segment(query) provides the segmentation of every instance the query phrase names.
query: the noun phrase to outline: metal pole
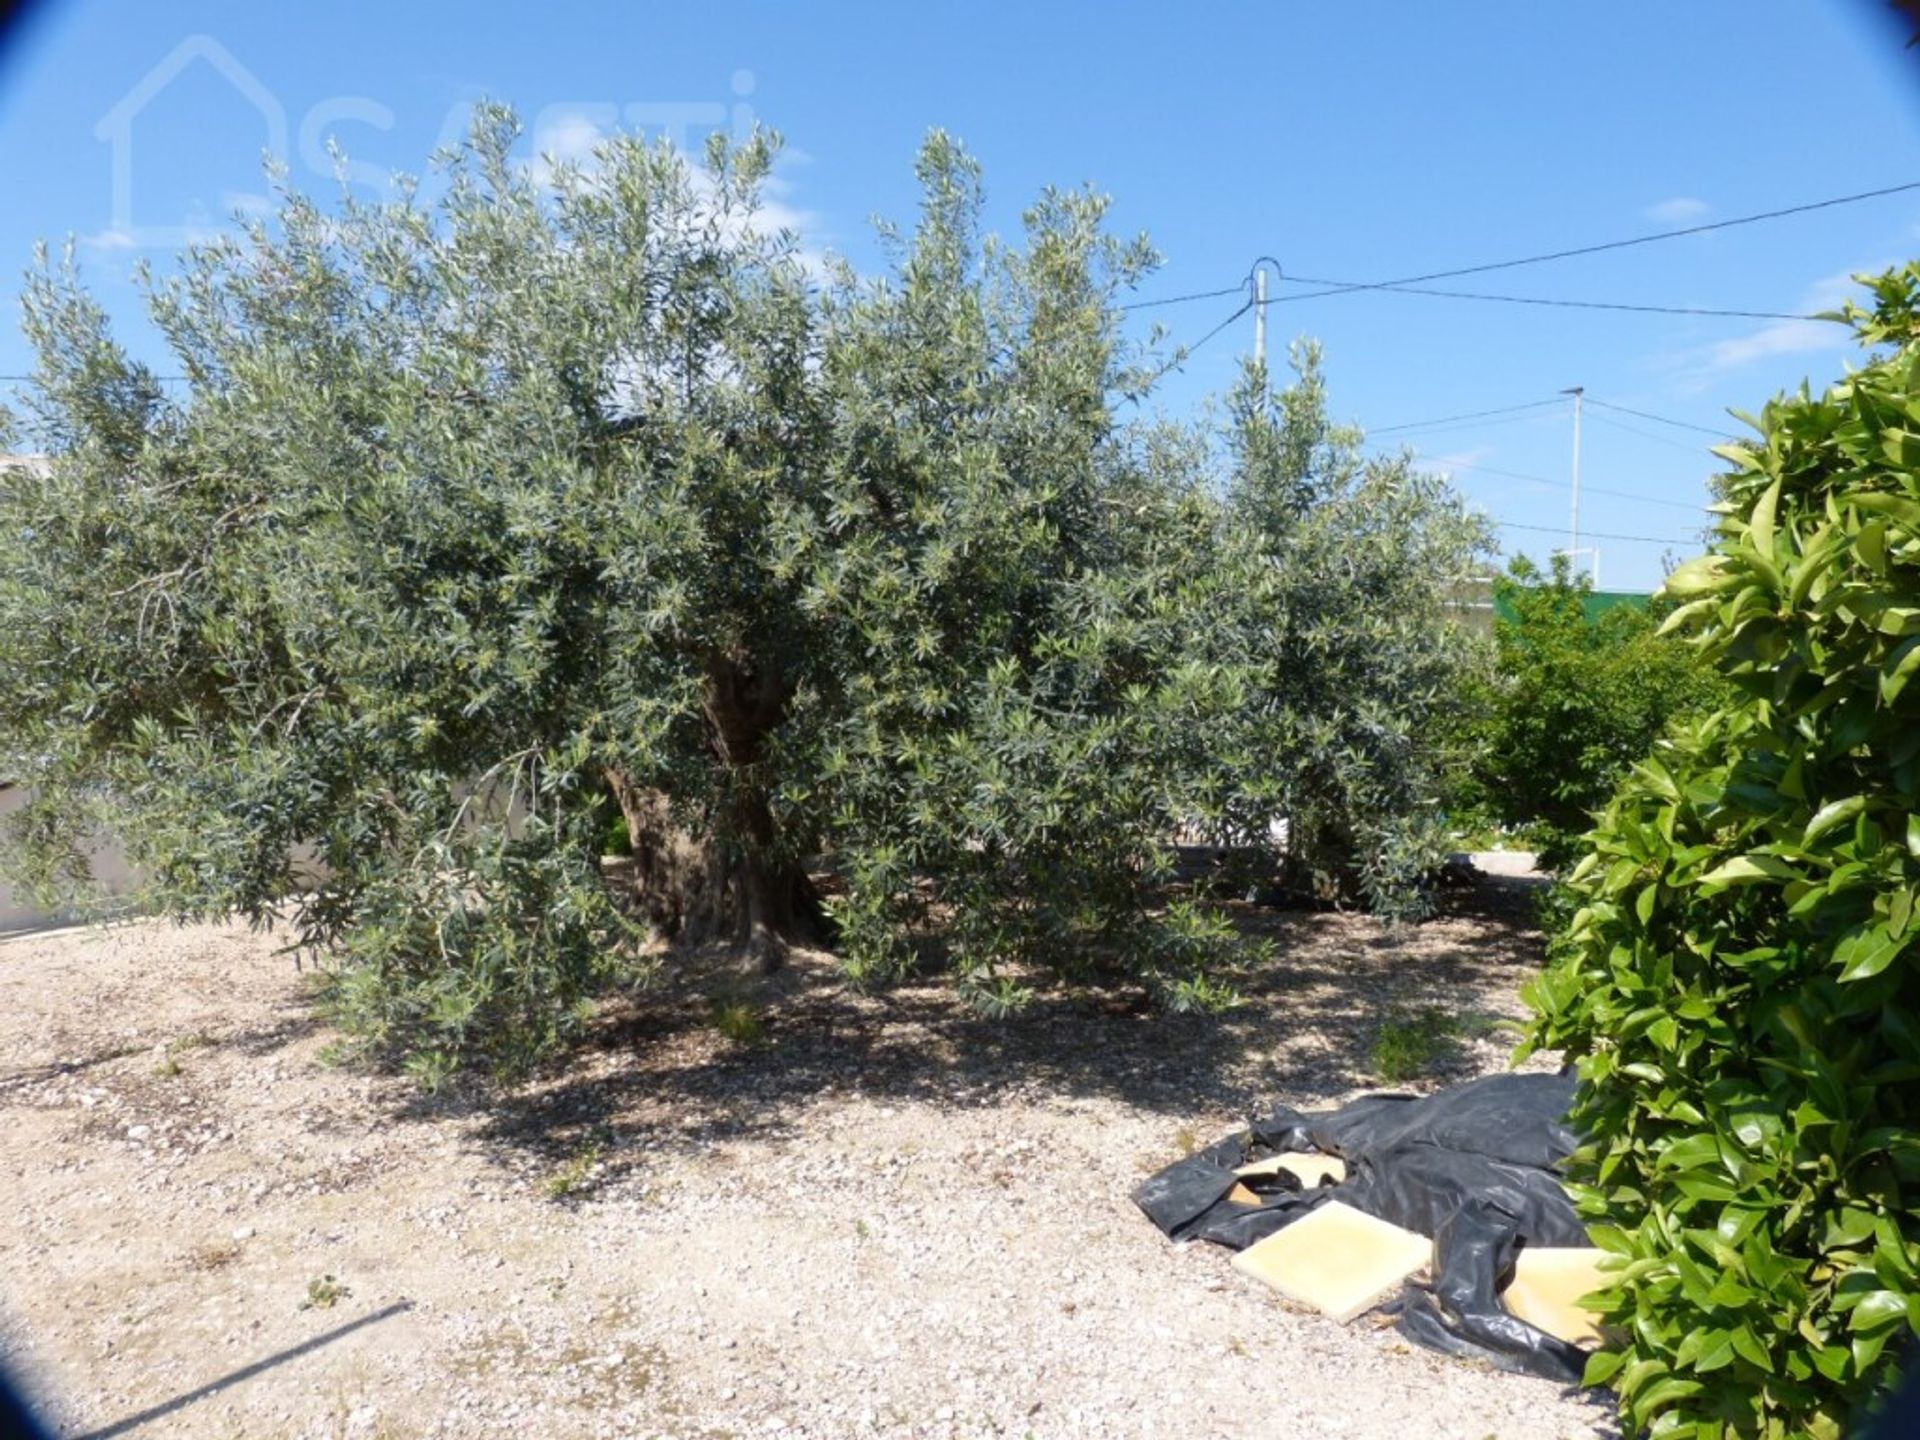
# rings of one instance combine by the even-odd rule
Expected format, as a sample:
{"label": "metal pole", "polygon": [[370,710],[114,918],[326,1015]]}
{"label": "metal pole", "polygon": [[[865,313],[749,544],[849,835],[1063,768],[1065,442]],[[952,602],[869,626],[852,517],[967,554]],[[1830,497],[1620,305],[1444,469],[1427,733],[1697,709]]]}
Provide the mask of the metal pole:
{"label": "metal pole", "polygon": [[1257,365],[1264,368],[1266,363],[1267,337],[1267,274],[1265,268],[1257,264],[1255,271],[1255,295],[1254,306],[1255,320],[1254,357]]}
{"label": "metal pole", "polygon": [[1572,461],[1569,557],[1576,564],[1579,551],[1580,452],[1581,446],[1581,418],[1584,387],[1574,386],[1561,392],[1573,395],[1573,454]]}

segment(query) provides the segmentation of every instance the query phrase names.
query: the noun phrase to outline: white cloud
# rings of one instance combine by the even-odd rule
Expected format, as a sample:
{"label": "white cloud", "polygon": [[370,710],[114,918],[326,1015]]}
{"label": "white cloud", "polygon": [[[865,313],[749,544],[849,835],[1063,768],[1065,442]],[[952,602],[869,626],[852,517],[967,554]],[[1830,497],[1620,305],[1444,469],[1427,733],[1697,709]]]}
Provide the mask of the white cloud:
{"label": "white cloud", "polygon": [[815,212],[792,204],[787,198],[794,192],[791,182],[774,172],[763,182],[757,208],[750,223],[759,233],[768,234],[790,231],[797,241],[796,259],[815,281],[824,278],[828,270],[828,256],[818,243],[824,233],[821,217]]}
{"label": "white cloud", "polygon": [[275,204],[272,197],[255,193],[228,190],[222,192],[221,206],[228,215],[246,219],[270,218],[275,213]]}
{"label": "white cloud", "polygon": [[1482,446],[1429,457],[1422,457],[1419,461],[1420,468],[1432,471],[1450,472],[1456,469],[1473,469],[1492,454],[1491,446]]}
{"label": "white cloud", "polygon": [[[551,105],[537,115],[532,129],[533,159],[528,162],[528,175],[541,187],[553,184],[561,167],[570,165],[590,174],[597,168],[596,149],[620,130],[621,115],[615,105]],[[774,171],[762,181],[759,205],[751,217],[741,217],[731,225],[737,234],[750,229],[765,236],[789,230],[799,242],[796,258],[817,279],[827,272],[827,256],[818,243],[823,236],[821,216],[792,202],[795,186],[784,172],[813,163],[813,156],[788,145],[779,152]],[[711,198],[712,186],[698,158],[690,155],[690,170],[697,195]]]}
{"label": "white cloud", "polygon": [[535,119],[532,137],[534,157],[529,166],[531,177],[541,186],[552,185],[561,167],[570,165],[586,169],[593,168],[595,150],[617,126],[618,108],[611,105],[555,106],[546,107]]}
{"label": "white cloud", "polygon": [[1649,219],[1668,224],[1681,225],[1704,218],[1710,211],[1711,207],[1700,199],[1688,196],[1678,196],[1669,198],[1650,206],[1643,212]]}
{"label": "white cloud", "polygon": [[[1775,320],[1747,334],[1712,344],[1700,357],[1698,370],[1715,375],[1739,369],[1756,361],[1777,356],[1841,348],[1852,344],[1851,332],[1845,327],[1831,322],[1806,319]],[[1851,270],[1824,277],[1806,291],[1798,308],[1805,314],[1835,310],[1856,289]]]}
{"label": "white cloud", "polygon": [[219,236],[223,231],[206,221],[203,210],[190,213],[186,222],[159,232],[139,228],[110,227],[76,236],[78,250],[109,266],[105,273],[130,277],[133,272],[133,251],[159,249],[177,251],[188,245],[206,244]]}

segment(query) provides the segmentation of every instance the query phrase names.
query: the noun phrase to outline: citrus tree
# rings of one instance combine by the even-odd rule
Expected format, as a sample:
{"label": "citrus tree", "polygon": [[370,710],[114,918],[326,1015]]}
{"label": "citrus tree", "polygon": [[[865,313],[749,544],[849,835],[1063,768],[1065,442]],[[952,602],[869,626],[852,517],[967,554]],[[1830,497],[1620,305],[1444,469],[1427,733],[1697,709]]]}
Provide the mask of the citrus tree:
{"label": "citrus tree", "polygon": [[1494,589],[1505,610],[1495,619],[1496,660],[1468,731],[1472,756],[1469,802],[1496,821],[1527,828],[1544,865],[1557,869],[1579,855],[1580,838],[1633,763],[1643,758],[1674,720],[1709,709],[1726,696],[1722,681],[1680,639],[1659,633],[1667,606],[1613,605],[1596,615],[1588,614],[1589,582],[1572,574],[1564,556],[1545,575],[1521,556]]}
{"label": "citrus tree", "polygon": [[1732,688],[1733,700],[1656,747],[1611,800],[1570,883],[1580,906],[1535,992],[1538,1042],[1567,1049],[1582,1077],[1574,1119],[1588,1138],[1574,1169],[1596,1242],[1620,1258],[1604,1307],[1615,1338],[1587,1375],[1617,1387],[1627,1428],[1663,1436],[1837,1437],[1871,1404],[1920,1321],[1920,984],[1915,967],[1915,898],[1920,876],[1920,486],[1920,265],[1873,280],[1875,310],[1847,315],[1873,352],[1859,371],[1825,391],[1776,398],[1754,422],[1757,439],[1727,448],[1718,544],[1670,577],[1665,593],[1679,605],[1667,621]]}

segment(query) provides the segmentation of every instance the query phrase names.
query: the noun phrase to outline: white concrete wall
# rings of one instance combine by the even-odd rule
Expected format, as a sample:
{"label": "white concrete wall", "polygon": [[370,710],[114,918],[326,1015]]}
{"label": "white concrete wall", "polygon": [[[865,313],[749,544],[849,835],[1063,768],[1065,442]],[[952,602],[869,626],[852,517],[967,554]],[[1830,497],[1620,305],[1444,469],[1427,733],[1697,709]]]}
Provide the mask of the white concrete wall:
{"label": "white concrete wall", "polygon": [[[36,909],[4,879],[0,879],[0,934],[70,922],[74,916]],[[108,896],[131,894],[137,883],[119,844],[108,841],[96,848],[89,857],[95,879]],[[0,790],[0,819],[20,810],[27,802],[27,792],[14,788]]]}

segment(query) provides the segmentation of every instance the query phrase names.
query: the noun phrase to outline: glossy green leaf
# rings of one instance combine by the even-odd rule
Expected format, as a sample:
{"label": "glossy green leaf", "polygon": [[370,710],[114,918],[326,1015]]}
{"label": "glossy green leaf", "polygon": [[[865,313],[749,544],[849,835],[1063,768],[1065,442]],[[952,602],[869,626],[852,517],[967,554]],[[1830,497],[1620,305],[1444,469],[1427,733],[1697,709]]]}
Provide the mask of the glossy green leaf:
{"label": "glossy green leaf", "polygon": [[1834,959],[1839,968],[1841,981],[1857,981],[1871,978],[1886,969],[1904,948],[1904,942],[1891,935],[1884,923],[1860,928],[1841,941],[1834,949]]}
{"label": "glossy green leaf", "polygon": [[1816,811],[1805,827],[1801,839],[1801,845],[1808,845],[1834,827],[1852,819],[1865,809],[1867,797],[1856,795],[1829,802]]}
{"label": "glossy green leaf", "polygon": [[1698,878],[1701,885],[1726,887],[1753,883],[1788,881],[1802,879],[1801,873],[1788,863],[1772,856],[1762,855],[1742,855],[1730,859]]}

